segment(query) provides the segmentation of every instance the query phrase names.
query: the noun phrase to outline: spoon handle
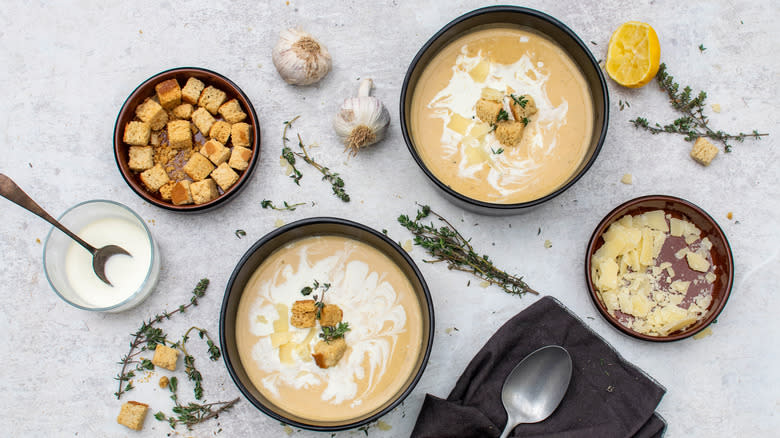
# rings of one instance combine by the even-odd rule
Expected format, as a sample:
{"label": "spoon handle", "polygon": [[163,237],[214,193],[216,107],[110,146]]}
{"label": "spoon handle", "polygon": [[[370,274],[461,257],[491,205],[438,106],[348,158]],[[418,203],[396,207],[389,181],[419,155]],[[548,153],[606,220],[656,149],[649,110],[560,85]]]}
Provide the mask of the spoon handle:
{"label": "spoon handle", "polygon": [[63,232],[76,241],[94,255],[97,250],[93,247],[62,225],[42,208],[28,195],[10,178],[0,172],[0,195],[42,218]]}
{"label": "spoon handle", "polygon": [[517,422],[512,416],[508,416],[506,425],[500,437],[501,438],[507,438],[518,423]]}

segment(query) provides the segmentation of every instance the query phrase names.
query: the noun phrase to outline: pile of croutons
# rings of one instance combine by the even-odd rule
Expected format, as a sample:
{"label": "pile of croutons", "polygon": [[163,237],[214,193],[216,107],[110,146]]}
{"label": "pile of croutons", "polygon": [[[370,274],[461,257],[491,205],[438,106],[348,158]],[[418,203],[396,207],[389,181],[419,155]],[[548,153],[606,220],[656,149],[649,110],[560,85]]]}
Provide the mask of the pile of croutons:
{"label": "pile of croutons", "polygon": [[[298,328],[308,328],[315,327],[318,320],[321,327],[336,327],[342,320],[343,316],[343,312],[339,306],[334,304],[326,304],[321,307],[318,318],[317,313],[317,303],[313,300],[301,300],[295,302],[291,310],[293,315],[290,320],[290,324]],[[347,349],[347,345],[344,337],[340,337],[329,342],[323,341],[319,341],[315,346],[312,356],[316,363],[321,368],[328,368],[336,365],[344,355]]]}
{"label": "pile of croutons", "polygon": [[139,175],[147,190],[176,205],[203,204],[212,201],[225,192],[239,180],[239,173],[247,169],[252,155],[252,126],[244,121],[247,116],[237,99],[228,99],[227,93],[190,76],[182,89],[175,78],[163,81],[155,86],[156,93],[135,108],[135,120],[128,122],[125,127],[123,141],[129,146],[128,167]]}
{"label": "pile of croutons", "polygon": [[[476,116],[482,121],[494,128],[495,137],[502,145],[512,147],[519,145],[522,139],[524,131],[530,121],[530,117],[538,112],[532,96],[510,94],[506,96],[495,89],[483,89],[482,96],[476,103]],[[505,111],[505,102],[509,105],[510,112]]]}

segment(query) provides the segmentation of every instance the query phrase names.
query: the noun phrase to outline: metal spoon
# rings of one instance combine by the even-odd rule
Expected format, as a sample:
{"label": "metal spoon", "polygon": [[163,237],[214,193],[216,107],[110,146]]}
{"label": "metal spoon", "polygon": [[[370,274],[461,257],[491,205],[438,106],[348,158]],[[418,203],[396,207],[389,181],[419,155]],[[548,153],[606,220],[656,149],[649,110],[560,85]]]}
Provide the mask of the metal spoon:
{"label": "metal spoon", "polygon": [[500,438],[506,438],[516,425],[526,423],[536,423],[544,420],[552,414],[561,402],[568,388],[572,373],[572,360],[567,350],[557,345],[551,345],[540,348],[528,355],[514,368],[505,381],[502,391],[502,400],[508,416],[507,424]]}
{"label": "metal spoon", "polygon": [[119,254],[131,256],[126,250],[116,245],[108,245],[97,249],[80,238],[62,225],[45,211],[8,177],[0,172],[0,195],[44,219],[73,239],[91,253],[93,258],[93,270],[98,277],[105,283],[112,286],[105,274],[105,265],[107,261],[111,256]]}

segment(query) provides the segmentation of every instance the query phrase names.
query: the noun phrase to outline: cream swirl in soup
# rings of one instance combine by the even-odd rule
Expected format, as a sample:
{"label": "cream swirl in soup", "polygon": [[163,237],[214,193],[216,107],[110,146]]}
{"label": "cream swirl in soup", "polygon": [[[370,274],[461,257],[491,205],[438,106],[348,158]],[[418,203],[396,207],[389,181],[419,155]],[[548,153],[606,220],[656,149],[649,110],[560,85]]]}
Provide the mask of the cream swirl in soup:
{"label": "cream swirl in soup", "polygon": [[[440,51],[424,69],[414,91],[411,109],[411,129],[416,148],[426,165],[437,178],[457,192],[481,201],[497,203],[514,203],[530,201],[547,195],[562,185],[572,176],[583,159],[591,139],[593,128],[593,113],[591,96],[583,75],[565,52],[549,39],[529,30],[509,27],[491,27],[478,29],[451,42]],[[499,142],[495,134],[495,126],[476,117],[475,106],[486,90],[496,91],[505,97],[505,112],[511,114],[509,96],[532,98],[538,111],[527,119],[521,142],[508,146]]]}
{"label": "cream swirl in soup", "polygon": [[[397,265],[375,248],[353,239],[339,236],[319,236],[301,239],[275,251],[262,263],[248,283],[241,298],[237,315],[236,338],[241,361],[255,387],[278,406],[296,415],[315,420],[339,420],[353,418],[368,413],[385,402],[404,385],[413,368],[420,350],[422,326],[420,309],[410,282]],[[343,311],[343,321],[348,322],[351,329],[345,335],[348,351],[334,367],[319,368],[312,358],[313,347],[319,340],[320,326],[299,329],[287,323],[294,301],[305,299],[300,291],[314,281],[331,284],[324,297],[325,304],[337,304]]]}

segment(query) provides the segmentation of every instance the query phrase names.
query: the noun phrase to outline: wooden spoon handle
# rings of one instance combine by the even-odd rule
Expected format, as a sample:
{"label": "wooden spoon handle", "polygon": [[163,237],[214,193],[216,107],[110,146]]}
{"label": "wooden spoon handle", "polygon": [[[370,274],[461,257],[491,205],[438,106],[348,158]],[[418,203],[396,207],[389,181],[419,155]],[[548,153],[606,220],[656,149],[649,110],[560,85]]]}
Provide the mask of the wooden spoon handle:
{"label": "wooden spoon handle", "polygon": [[0,195],[42,218],[75,240],[94,255],[96,249],[84,241],[82,239],[62,225],[42,208],[28,195],[10,178],[0,172]]}

